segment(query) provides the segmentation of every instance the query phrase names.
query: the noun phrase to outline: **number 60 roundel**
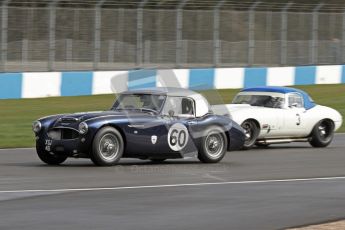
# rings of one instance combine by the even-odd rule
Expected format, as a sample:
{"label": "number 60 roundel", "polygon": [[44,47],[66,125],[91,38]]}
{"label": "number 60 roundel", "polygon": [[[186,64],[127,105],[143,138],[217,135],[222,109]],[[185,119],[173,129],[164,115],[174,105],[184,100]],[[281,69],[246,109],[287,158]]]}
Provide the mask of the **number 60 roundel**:
{"label": "number 60 roundel", "polygon": [[183,149],[186,145],[189,137],[187,127],[180,123],[176,123],[170,127],[168,134],[168,143],[170,148],[175,151],[179,151]]}

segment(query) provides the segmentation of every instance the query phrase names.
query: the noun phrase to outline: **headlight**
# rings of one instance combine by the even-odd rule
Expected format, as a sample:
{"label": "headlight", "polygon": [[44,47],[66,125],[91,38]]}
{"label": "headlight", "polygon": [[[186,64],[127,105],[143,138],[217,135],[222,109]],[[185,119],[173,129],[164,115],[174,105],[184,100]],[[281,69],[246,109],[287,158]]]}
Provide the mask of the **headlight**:
{"label": "headlight", "polygon": [[33,132],[37,133],[41,130],[42,126],[40,121],[37,121],[33,122],[32,128]]}
{"label": "headlight", "polygon": [[85,122],[81,122],[79,125],[79,128],[78,129],[80,134],[86,134],[88,131],[88,126]]}

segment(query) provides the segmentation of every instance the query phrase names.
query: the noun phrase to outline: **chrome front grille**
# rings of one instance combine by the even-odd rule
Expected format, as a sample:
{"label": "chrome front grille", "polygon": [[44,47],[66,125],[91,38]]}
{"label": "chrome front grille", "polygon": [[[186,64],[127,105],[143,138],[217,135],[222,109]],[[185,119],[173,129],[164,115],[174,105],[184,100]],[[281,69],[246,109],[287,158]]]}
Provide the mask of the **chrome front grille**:
{"label": "chrome front grille", "polygon": [[75,139],[79,137],[79,135],[78,131],[75,130],[70,128],[57,128],[50,130],[48,133],[48,135],[51,139],[56,140],[64,140]]}

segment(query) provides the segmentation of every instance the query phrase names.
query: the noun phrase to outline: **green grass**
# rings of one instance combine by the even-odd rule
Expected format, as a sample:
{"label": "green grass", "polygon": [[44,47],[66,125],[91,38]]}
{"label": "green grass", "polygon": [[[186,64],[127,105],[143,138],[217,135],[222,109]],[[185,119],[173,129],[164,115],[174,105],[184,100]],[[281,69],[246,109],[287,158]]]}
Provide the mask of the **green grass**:
{"label": "green grass", "polygon": [[[97,96],[63,97],[35,99],[30,99],[0,100],[0,148],[25,147],[29,147],[34,146],[34,136],[31,130],[31,125],[34,120],[47,115],[63,113],[86,111],[105,110],[111,106],[115,98],[115,95],[101,95]],[[339,111],[344,117],[345,113],[345,84],[339,85],[322,85],[297,87],[308,92],[318,104],[329,106]],[[229,103],[239,90],[221,90],[215,91],[202,91],[201,93],[205,95],[211,104]],[[345,132],[345,127],[344,123],[338,132]]]}

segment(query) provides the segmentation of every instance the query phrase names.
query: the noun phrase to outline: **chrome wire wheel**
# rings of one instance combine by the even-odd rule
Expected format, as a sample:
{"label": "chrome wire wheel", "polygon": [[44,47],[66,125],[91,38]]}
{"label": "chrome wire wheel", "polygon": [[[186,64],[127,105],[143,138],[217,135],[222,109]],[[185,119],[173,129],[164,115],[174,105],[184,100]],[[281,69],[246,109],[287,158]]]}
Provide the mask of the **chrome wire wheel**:
{"label": "chrome wire wheel", "polygon": [[118,155],[119,151],[119,142],[118,138],[114,135],[110,133],[108,133],[103,136],[99,142],[99,152],[102,158],[107,161],[112,161]]}
{"label": "chrome wire wheel", "polygon": [[224,138],[222,134],[220,133],[210,133],[206,138],[205,147],[205,151],[206,149],[207,153],[211,158],[216,159],[221,156],[224,148]]}

